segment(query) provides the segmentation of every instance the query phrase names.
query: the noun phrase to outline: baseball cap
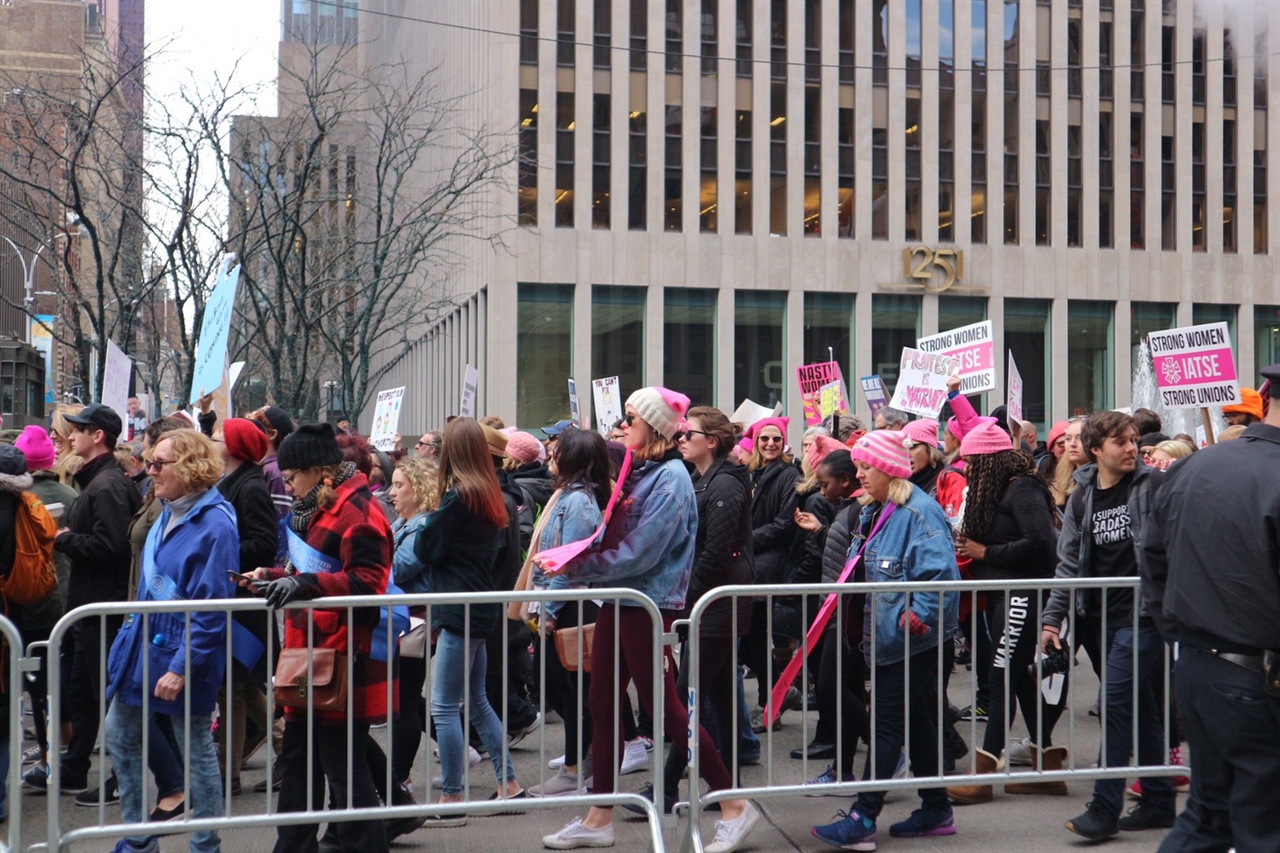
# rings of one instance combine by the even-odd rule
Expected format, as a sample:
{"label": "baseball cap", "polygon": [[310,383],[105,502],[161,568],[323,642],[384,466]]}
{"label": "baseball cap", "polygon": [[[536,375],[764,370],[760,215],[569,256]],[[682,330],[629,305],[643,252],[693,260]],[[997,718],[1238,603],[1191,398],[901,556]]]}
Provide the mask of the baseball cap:
{"label": "baseball cap", "polygon": [[547,436],[552,437],[558,436],[567,429],[573,426],[572,420],[566,419],[561,419],[551,426],[545,427],[542,430]]}
{"label": "baseball cap", "polygon": [[95,403],[86,407],[77,414],[64,416],[66,421],[77,426],[90,426],[101,430],[113,438],[118,438],[122,430],[122,421],[119,415],[110,407],[100,403]]}

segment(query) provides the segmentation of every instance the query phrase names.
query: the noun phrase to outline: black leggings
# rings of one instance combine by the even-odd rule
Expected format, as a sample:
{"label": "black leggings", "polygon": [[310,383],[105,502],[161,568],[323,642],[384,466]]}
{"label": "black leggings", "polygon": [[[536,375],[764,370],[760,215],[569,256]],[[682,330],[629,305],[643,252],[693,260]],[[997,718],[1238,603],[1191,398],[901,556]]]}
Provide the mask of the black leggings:
{"label": "black leggings", "polygon": [[[709,703],[713,721],[700,719],[701,726],[714,734],[716,744],[725,765],[732,770],[733,745],[732,738],[737,683],[735,669],[732,662],[735,639],[730,637],[699,637],[701,661],[697,696],[704,700],[702,707],[706,709]],[[664,767],[664,789],[668,794],[677,791],[681,777],[688,765],[688,754],[686,750],[670,749]],[[681,647],[677,685],[677,695],[687,708],[689,681],[688,661],[690,642],[686,641]]]}
{"label": "black leggings", "polygon": [[[834,627],[830,627],[822,633],[820,648],[816,651],[820,656],[816,694],[818,707],[830,708],[834,720],[838,697],[840,702],[840,737],[836,738],[833,731],[833,742],[838,740],[840,749],[838,768],[841,779],[853,779],[853,761],[859,738],[867,741],[869,737],[869,718],[865,685],[867,669],[862,651],[853,645],[845,634]],[[837,654],[838,645],[842,647]]]}
{"label": "black leggings", "polygon": [[[1057,704],[1049,705],[1044,702],[1039,681],[1032,667],[1039,643],[1043,592],[1029,590],[1012,591],[990,591],[986,592],[987,614],[994,651],[988,686],[991,701],[987,708],[989,717],[983,742],[983,749],[998,758],[1005,747],[1006,713],[1009,726],[1016,716],[1017,705],[1021,706],[1032,741],[1044,749],[1052,745],[1052,732],[1066,705],[1068,691],[1065,686]],[[1006,674],[1011,695],[1006,698]]]}

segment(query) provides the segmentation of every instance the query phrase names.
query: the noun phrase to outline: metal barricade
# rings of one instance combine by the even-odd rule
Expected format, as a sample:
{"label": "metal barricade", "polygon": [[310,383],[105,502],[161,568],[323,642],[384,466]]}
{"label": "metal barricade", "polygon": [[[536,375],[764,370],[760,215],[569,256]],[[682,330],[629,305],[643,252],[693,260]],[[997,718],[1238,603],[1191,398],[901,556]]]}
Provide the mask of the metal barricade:
{"label": "metal barricade", "polygon": [[[63,825],[62,803],[57,795],[62,777],[58,724],[49,725],[49,788],[46,849],[54,853],[73,843],[132,835],[162,835],[361,820],[389,820],[430,815],[500,814],[518,808],[521,812],[576,807],[631,805],[641,808],[646,818],[649,844],[653,851],[664,850],[662,815],[652,802],[635,793],[579,794],[542,799],[520,799],[517,807],[508,799],[471,799],[470,769],[465,764],[462,802],[372,807],[354,807],[351,763],[347,762],[347,800],[328,809],[279,812],[270,793],[276,773],[274,753],[267,749],[267,810],[260,814],[233,814],[230,785],[230,761],[223,771],[221,815],[193,818],[188,810],[179,821],[126,823],[109,820],[101,803],[98,808],[96,825],[67,830]],[[654,705],[653,738],[658,746],[664,742],[662,707],[665,649],[674,643],[674,635],[664,632],[662,615],[649,597],[628,588],[507,592],[330,597],[292,603],[285,610],[307,612],[308,635],[313,637],[317,611],[346,610],[347,626],[353,625],[355,608],[427,607],[427,625],[431,624],[432,608],[450,605],[463,606],[467,626],[464,642],[470,641],[471,608],[481,606],[505,607],[509,602],[571,602],[601,601],[644,611],[650,623]],[[180,614],[184,625],[182,649],[189,653],[193,615],[219,613],[225,619],[227,670],[223,683],[228,696],[232,692],[233,614],[265,609],[262,600],[241,598],[224,600],[119,602],[81,606],[62,617],[49,637],[49,720],[58,721],[64,706],[59,686],[64,665],[56,651],[77,624],[95,621],[100,642],[98,719],[105,732],[109,620],[132,614],[141,621],[142,638],[151,637],[150,621],[160,614]],[[316,734],[314,698],[307,701],[307,804],[314,802],[312,767]],[[146,724],[152,699],[142,690],[142,800],[145,814],[150,779],[146,771],[149,737]],[[502,723],[504,765],[509,754],[507,708],[507,656],[503,660],[503,708],[494,708]],[[424,738],[414,765],[430,780],[434,763],[428,739]],[[347,668],[346,735],[351,743],[355,672]],[[375,631],[385,631],[386,649],[395,648],[398,642],[393,620],[385,618]],[[652,761],[654,801],[663,803],[661,761]],[[182,690],[185,704],[183,745],[191,744],[190,690]],[[183,757],[184,791],[191,792],[191,749],[187,747]],[[546,782],[546,733],[539,743],[540,782]],[[267,672],[275,673],[276,661],[272,641],[266,642]],[[95,777],[100,787],[107,779],[105,747]],[[268,728],[275,714],[273,690],[266,690]],[[388,757],[385,792],[389,802],[393,783],[391,761]],[[470,722],[470,701],[462,702],[464,737]],[[16,797],[17,767],[10,766],[11,798]],[[464,674],[463,697],[470,695],[470,662]],[[20,822],[10,821],[10,838],[20,839]],[[150,684],[147,655],[143,655],[143,685]],[[428,664],[424,692],[431,696],[432,672]],[[622,746],[615,738],[614,767],[618,766]],[[20,721],[15,715],[10,730],[21,737]],[[391,708],[393,685],[387,678],[387,708]],[[387,725],[387,754],[391,753],[392,725]],[[186,653],[183,673],[191,676],[190,655]],[[586,694],[579,688],[579,714],[586,703]],[[545,661],[538,675],[543,688],[546,684]],[[612,650],[616,679],[619,643]],[[0,619],[0,627],[8,638],[12,627]],[[311,675],[315,655],[308,654],[307,673]],[[276,619],[268,619],[269,631],[275,632]],[[224,748],[232,733],[223,730]],[[617,727],[617,708],[610,723]],[[16,666],[19,652],[11,651]],[[546,711],[544,691],[541,712]]]}
{"label": "metal barricade", "polygon": [[6,668],[5,677],[9,694],[3,698],[8,712],[8,724],[6,734],[9,761],[6,776],[6,808],[8,817],[8,850],[20,850],[22,814],[21,791],[21,758],[23,738],[23,726],[21,697],[25,680],[24,675],[30,669],[32,662],[24,657],[22,639],[16,627],[8,618],[0,616],[0,637],[6,646],[6,656],[0,664]]}
{"label": "metal barricade", "polygon": [[[815,785],[804,783],[810,776],[809,760],[803,756],[799,781],[780,780],[772,727],[760,735],[765,782],[755,787],[737,787],[700,794],[698,783],[702,759],[696,735],[690,737],[689,831],[683,836],[681,850],[702,851],[698,820],[710,804],[733,799],[761,800],[834,793],[856,796],[859,792],[943,787],[1170,776],[1186,773],[1186,768],[1167,762],[1139,764],[1139,678],[1132,678],[1128,731],[1131,749],[1128,763],[1106,763],[1108,718],[1106,650],[1119,629],[1152,628],[1133,606],[1131,619],[1107,622],[1108,597],[1127,594],[1140,598],[1139,577],[1025,580],[795,584],[725,586],[707,593],[692,607],[688,621],[688,708],[690,733],[696,733],[702,723],[702,656],[700,649],[702,618],[714,602],[745,597],[767,600],[765,626],[752,624],[750,629],[773,637],[774,598],[802,596],[802,630],[807,631],[813,616],[808,597],[837,594],[831,620],[842,632],[849,598],[865,593],[870,624],[863,637],[869,637],[870,735],[867,749],[870,766],[876,766],[876,612],[880,594],[902,595],[908,608],[914,595],[945,594],[967,596],[974,614],[979,614],[980,594],[1001,594],[1010,602],[1021,591],[1031,608],[1019,630],[1034,630],[1036,648],[1040,648],[1041,614],[1045,595],[1056,589],[1067,593],[1067,613],[1075,617],[1077,595],[1096,594],[1101,597],[1101,661],[1092,661],[1096,670],[1101,663],[1099,714],[1102,736],[1097,767],[1077,758],[1075,767],[1045,769],[1041,753],[1026,770],[1014,770],[1008,764],[994,773],[977,773],[976,762],[979,741],[976,720],[970,723],[968,771],[946,775],[943,768],[943,716],[949,705],[943,667],[951,637],[920,653],[911,653],[912,634],[904,630],[903,691],[903,760],[910,755],[911,738],[921,735],[910,730],[910,669],[914,657],[927,664],[936,662],[936,676],[928,692],[936,692],[935,730],[923,734],[935,740],[939,769],[938,775],[877,776],[863,781],[855,766],[854,781]],[[1162,703],[1165,744],[1161,755],[1167,759],[1170,706],[1170,648],[1162,642],[1164,677]],[[808,665],[802,665],[796,679],[804,715],[801,746],[809,742]],[[738,780],[738,698],[735,694],[729,765],[731,777]],[[836,681],[836,768],[844,745],[843,697]],[[1068,715],[1067,736],[1069,755],[1077,757],[1075,709],[1064,696]],[[1017,641],[1017,634],[1006,619],[1003,632],[991,642],[1008,652]],[[1040,703],[1044,661],[1037,653],[1031,668],[1037,688],[1036,701]],[[755,674],[772,688],[778,678],[770,657],[766,672]],[[837,680],[843,675],[843,643],[835,643]],[[976,659],[979,619],[973,618],[969,641]],[[1011,703],[1010,667],[1003,667],[1005,703]],[[1004,713],[1003,744],[1012,745],[1010,714]],[[1036,732],[1029,732],[1034,743],[1043,743],[1043,715],[1038,716]],[[1130,673],[1139,673],[1139,648],[1133,643]],[[975,665],[968,689],[976,696],[979,667]],[[810,650],[807,636],[801,634],[798,650],[807,657]],[[739,665],[736,647],[729,661],[736,671]],[[940,631],[941,614],[928,628]],[[737,636],[737,615],[734,609],[732,635]],[[1073,636],[1074,651],[1084,646]]]}

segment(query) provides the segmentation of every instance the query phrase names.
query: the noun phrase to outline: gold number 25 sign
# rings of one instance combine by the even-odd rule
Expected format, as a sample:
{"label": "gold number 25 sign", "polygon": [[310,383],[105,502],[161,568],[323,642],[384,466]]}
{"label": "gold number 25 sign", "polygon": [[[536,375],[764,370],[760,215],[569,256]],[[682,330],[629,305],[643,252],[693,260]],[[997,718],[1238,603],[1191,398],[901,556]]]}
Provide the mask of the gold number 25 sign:
{"label": "gold number 25 sign", "polygon": [[[903,250],[903,273],[906,278],[922,281],[925,289],[932,292],[944,292],[964,278],[964,251],[950,248],[940,248],[934,249],[924,246],[917,246]],[[940,286],[933,285],[935,272],[942,272],[944,279]]]}

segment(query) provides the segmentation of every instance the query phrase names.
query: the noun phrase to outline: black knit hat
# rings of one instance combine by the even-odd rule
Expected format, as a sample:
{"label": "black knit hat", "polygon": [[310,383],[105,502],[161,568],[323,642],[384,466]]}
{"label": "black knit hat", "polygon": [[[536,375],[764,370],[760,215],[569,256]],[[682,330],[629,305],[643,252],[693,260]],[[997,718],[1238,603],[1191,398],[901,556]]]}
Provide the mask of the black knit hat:
{"label": "black knit hat", "polygon": [[294,427],[292,419],[285,410],[277,406],[267,406],[263,412],[273,429],[277,432],[276,441],[280,442],[294,431]]}
{"label": "black knit hat", "polygon": [[286,437],[279,447],[277,461],[280,469],[298,470],[314,467],[338,465],[343,461],[342,452],[337,444],[334,428],[328,423],[303,424]]}
{"label": "black knit hat", "polygon": [[8,444],[1,444],[0,449],[0,475],[19,476],[27,474],[27,463],[25,455],[21,449]]}

